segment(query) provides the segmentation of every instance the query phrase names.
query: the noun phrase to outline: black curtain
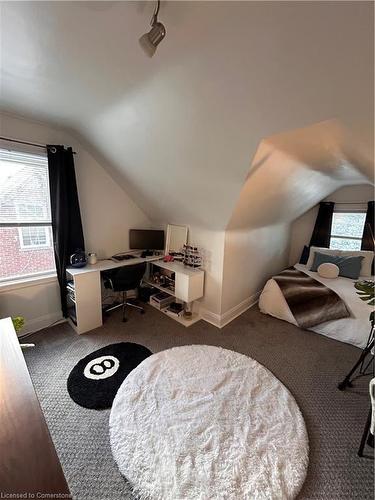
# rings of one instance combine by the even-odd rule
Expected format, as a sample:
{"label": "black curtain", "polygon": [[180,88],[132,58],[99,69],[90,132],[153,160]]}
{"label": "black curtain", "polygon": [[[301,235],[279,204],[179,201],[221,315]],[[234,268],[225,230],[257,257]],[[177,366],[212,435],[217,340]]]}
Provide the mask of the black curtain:
{"label": "black curtain", "polygon": [[362,239],[361,249],[364,250],[374,251],[374,233],[375,235],[374,226],[374,201],[369,201],[366,216],[364,229]]}
{"label": "black curtain", "polygon": [[334,209],[334,202],[321,202],[319,206],[319,210],[310,242],[310,246],[315,246],[328,248],[330,243],[331,229],[332,225],[332,221]]}
{"label": "black curtain", "polygon": [[60,287],[61,305],[63,316],[67,318],[66,281],[66,268],[69,263],[70,256],[78,249],[84,250],[84,240],[75,174],[73,153],[72,148],[68,148],[58,145],[47,145],[51,206],[53,241],[57,274]]}
{"label": "black curtain", "polygon": [[330,243],[330,239],[334,206],[334,202],[320,202],[319,209],[315,224],[311,238],[309,246],[305,246],[302,253],[300,260],[300,264],[306,264],[308,260],[310,248],[312,246],[323,247],[328,248]]}

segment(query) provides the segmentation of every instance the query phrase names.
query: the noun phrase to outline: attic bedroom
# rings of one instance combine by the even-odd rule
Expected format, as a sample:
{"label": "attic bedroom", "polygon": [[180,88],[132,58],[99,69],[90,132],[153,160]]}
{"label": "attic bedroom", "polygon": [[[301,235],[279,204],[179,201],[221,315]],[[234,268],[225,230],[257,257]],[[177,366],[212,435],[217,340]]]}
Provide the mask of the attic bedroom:
{"label": "attic bedroom", "polygon": [[47,1],[0,1],[0,497],[90,500],[304,500],[373,499],[375,406],[374,345],[374,3],[369,1]]}

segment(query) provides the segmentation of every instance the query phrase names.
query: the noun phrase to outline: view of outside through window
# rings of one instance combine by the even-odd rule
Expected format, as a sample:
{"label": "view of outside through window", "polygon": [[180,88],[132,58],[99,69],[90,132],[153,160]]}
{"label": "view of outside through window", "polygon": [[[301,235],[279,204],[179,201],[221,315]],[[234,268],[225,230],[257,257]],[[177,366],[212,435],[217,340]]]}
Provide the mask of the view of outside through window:
{"label": "view of outside through window", "polygon": [[343,212],[334,212],[333,217],[330,244],[330,249],[351,250],[361,250],[361,243],[366,215],[366,213],[358,212],[345,213]]}
{"label": "view of outside through window", "polygon": [[43,156],[10,151],[0,148],[0,281],[19,279],[55,272],[55,268],[52,239],[47,157]]}

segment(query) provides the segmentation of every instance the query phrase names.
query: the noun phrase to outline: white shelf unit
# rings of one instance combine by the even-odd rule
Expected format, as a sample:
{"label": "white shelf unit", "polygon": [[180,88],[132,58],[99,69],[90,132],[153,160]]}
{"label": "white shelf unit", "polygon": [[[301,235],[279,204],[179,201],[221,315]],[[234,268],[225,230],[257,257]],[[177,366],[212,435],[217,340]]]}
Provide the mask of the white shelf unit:
{"label": "white shelf unit", "polygon": [[75,323],[71,318],[67,319],[76,332],[80,334],[99,327],[102,325],[101,283],[100,278],[100,273],[96,272],[92,272],[76,274],[70,274],[69,269],[67,270],[68,278],[72,280],[74,284],[75,294],[75,313],[76,319]]}
{"label": "white shelf unit", "polygon": [[[184,266],[181,262],[171,262],[157,261],[150,263],[147,276],[143,281],[148,284],[160,290],[173,296],[177,299],[181,301],[189,304],[202,297],[204,289],[204,271],[200,269],[195,269]],[[155,267],[167,270],[174,273],[175,281],[175,287],[173,291],[160,285],[154,283],[150,278]],[[192,318],[188,320],[181,316],[177,316],[170,313],[166,310],[159,309],[151,304],[154,307],[161,312],[185,326],[189,326],[197,321],[201,318],[197,312],[193,312]]]}
{"label": "white shelf unit", "polygon": [[142,281],[142,282],[147,284],[152,287],[169,294],[170,295],[175,296],[175,295],[174,291],[171,290],[155,283],[150,280],[151,279],[145,278]]}
{"label": "white shelf unit", "polygon": [[190,326],[195,323],[201,319],[199,314],[195,312],[194,311],[190,320],[186,319],[182,316],[176,316],[171,314],[165,309],[160,309],[158,308],[153,304],[149,302],[149,305],[165,315],[181,324],[186,327]]}

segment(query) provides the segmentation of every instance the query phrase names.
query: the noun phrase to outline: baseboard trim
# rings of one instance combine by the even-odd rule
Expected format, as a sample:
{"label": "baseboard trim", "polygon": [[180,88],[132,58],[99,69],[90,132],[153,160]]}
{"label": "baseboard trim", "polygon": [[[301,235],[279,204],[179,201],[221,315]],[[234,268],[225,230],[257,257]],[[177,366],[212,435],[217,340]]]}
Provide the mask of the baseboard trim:
{"label": "baseboard trim", "polygon": [[232,321],[248,309],[258,302],[261,291],[259,291],[246,299],[221,315],[220,328],[226,325]]}
{"label": "baseboard trim", "polygon": [[18,336],[21,337],[34,333],[47,327],[55,323],[65,322],[67,319],[63,318],[61,312],[54,312],[29,320],[26,319],[24,328],[21,331]]}
{"label": "baseboard trim", "polygon": [[203,320],[211,324],[216,327],[220,328],[220,315],[214,313],[208,310],[201,307],[200,310],[200,315]]}
{"label": "baseboard trim", "polygon": [[258,302],[261,291],[259,291],[246,299],[221,315],[212,312],[201,307],[200,314],[202,319],[207,322],[219,328],[222,328],[228,324],[248,309]]}

